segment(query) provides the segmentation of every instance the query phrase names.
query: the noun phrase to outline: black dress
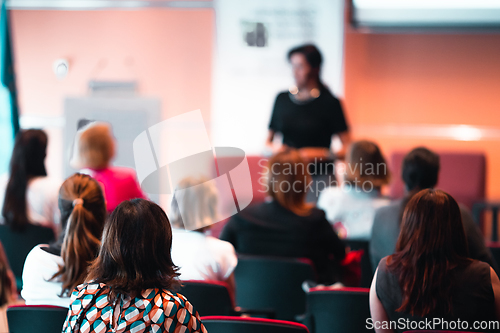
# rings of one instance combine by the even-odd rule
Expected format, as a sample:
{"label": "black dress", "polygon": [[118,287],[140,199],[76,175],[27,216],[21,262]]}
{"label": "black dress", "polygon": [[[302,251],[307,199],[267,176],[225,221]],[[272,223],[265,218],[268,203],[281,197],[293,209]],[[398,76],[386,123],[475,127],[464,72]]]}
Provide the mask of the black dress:
{"label": "black dress", "polygon": [[314,207],[308,216],[299,216],[281,206],[278,202],[274,201],[247,207],[239,213],[233,216],[225,226],[220,235],[220,239],[232,243],[237,253],[251,255],[286,257],[293,257],[298,258],[303,257],[311,259],[315,266],[319,283],[330,284],[336,282],[337,276],[336,263],[345,257],[345,246],[338,237],[325,217],[325,212]]}
{"label": "black dress", "polygon": [[[438,318],[448,322],[448,327],[442,326],[427,327],[424,329],[447,330],[458,330],[458,327],[454,328],[450,326],[460,321],[462,325],[467,325],[467,327],[461,326],[462,331],[497,332],[499,330],[477,329],[473,329],[474,321],[496,321],[494,295],[491,283],[490,266],[486,263],[474,260],[467,267],[458,267],[450,271],[449,276],[446,283],[452,283],[452,304],[453,310],[452,314],[429,316],[425,318],[412,316],[409,314],[395,311],[402,303],[402,294],[398,278],[391,272],[387,270],[386,257],[379,262],[376,285],[376,293],[386,312],[390,321],[398,323],[403,323],[412,322],[414,326],[419,322],[433,322],[434,318]],[[396,326],[396,331],[403,332],[410,329],[408,327]]]}
{"label": "black dress", "polygon": [[293,101],[290,92],[282,92],[277,96],[269,125],[269,129],[274,131],[283,135],[283,143],[292,148],[315,147],[330,148],[332,135],[340,133],[348,130],[348,128],[340,102],[332,94],[326,87],[322,87],[320,92],[320,96],[305,102]]}

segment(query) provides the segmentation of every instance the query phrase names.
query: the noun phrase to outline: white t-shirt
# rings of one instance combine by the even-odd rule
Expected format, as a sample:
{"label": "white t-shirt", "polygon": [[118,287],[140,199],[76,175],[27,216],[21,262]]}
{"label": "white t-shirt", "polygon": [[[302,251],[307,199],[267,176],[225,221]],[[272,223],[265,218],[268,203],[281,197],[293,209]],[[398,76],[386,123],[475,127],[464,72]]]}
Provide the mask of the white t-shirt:
{"label": "white t-shirt", "polygon": [[351,239],[356,239],[369,240],[371,237],[371,231],[376,210],[381,207],[390,204],[390,200],[385,198],[381,198],[377,191],[368,192],[364,192],[351,188],[349,191],[340,187],[329,187],[322,191],[317,203],[317,207],[325,211],[327,220],[333,225],[338,222],[342,223],[347,232],[346,238]]}
{"label": "white t-shirt", "polygon": [[207,236],[199,232],[173,228],[172,251],[172,259],[174,264],[180,267],[179,271],[181,280],[210,280],[225,281],[233,272],[237,264],[237,257],[234,248],[231,243],[217,239],[211,236]]}
{"label": "white t-shirt", "polygon": [[[53,228],[56,233],[58,233],[58,227],[60,220],[60,212],[58,208],[58,195],[61,182],[49,177],[36,177],[30,180],[29,180],[26,193],[28,214],[28,217],[33,224],[35,224]],[[0,175],[0,212],[3,208],[6,190],[9,178],[9,174]],[[0,222],[3,223],[3,218],[0,214]]]}
{"label": "white t-shirt", "polygon": [[22,275],[23,287],[21,294],[27,305],[51,305],[65,307],[69,307],[70,301],[70,297],[58,297],[62,290],[62,283],[57,281],[50,280],[54,274],[58,272],[60,265],[64,265],[63,259],[59,256],[44,251],[41,247],[46,247],[49,245],[39,245],[31,250],[26,259]]}

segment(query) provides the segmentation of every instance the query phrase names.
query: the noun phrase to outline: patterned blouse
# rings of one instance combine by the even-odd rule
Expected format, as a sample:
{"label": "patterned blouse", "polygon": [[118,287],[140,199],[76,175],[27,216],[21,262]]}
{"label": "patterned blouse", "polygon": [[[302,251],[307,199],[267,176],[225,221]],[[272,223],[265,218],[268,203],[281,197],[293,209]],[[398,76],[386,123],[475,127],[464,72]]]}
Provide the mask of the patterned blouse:
{"label": "patterned blouse", "polygon": [[174,294],[169,291],[161,289],[147,289],[141,295],[133,299],[128,296],[119,297],[114,305],[107,300],[110,289],[103,284],[91,283],[78,286],[72,293],[68,315],[63,327],[63,333],[103,333],[107,332],[126,333],[170,332],[191,333],[196,332],[207,333],[198,313],[190,302],[182,294]]}

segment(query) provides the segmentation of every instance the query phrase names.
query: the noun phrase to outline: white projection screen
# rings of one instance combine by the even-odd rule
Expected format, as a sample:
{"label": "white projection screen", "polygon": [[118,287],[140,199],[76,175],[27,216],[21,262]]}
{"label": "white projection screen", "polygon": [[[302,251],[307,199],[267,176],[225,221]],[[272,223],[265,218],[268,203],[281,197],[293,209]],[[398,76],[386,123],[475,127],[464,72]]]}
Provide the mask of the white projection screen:
{"label": "white projection screen", "polygon": [[360,27],[383,28],[402,28],[406,27],[411,28],[473,28],[500,29],[500,1],[496,0],[352,0],[352,23],[356,26]]}

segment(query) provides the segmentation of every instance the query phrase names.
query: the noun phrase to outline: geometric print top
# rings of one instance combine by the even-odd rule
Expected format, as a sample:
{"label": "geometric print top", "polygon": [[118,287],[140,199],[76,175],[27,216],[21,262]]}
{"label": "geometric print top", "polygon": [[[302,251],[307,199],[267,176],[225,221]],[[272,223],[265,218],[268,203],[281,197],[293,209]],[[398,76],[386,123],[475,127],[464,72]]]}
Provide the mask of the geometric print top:
{"label": "geometric print top", "polygon": [[139,296],[133,299],[129,296],[119,296],[114,305],[108,302],[109,289],[103,284],[91,283],[78,286],[73,292],[67,318],[63,327],[63,333],[140,333],[159,332],[192,333],[196,332],[207,333],[207,331],[201,322],[199,314],[190,302],[181,294],[174,294],[167,290],[155,288],[146,290]]}

